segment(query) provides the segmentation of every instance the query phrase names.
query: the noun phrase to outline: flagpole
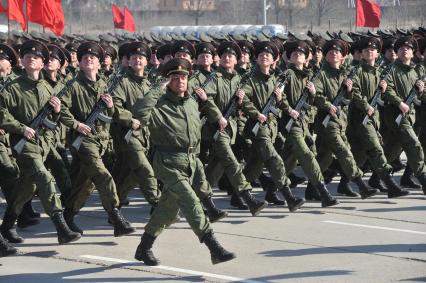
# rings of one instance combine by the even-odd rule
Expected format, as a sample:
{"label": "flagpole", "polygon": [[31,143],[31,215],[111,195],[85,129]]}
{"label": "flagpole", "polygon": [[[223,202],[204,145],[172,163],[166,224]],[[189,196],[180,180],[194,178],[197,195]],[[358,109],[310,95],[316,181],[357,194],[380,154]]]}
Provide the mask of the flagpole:
{"label": "flagpole", "polygon": [[356,0],[354,4],[355,8],[355,22],[354,20],[355,26],[354,31],[357,32],[357,20],[358,14],[357,16],[358,11],[357,6],[357,2]]}
{"label": "flagpole", "polygon": [[25,10],[25,14],[26,28],[26,32],[29,33],[29,29],[28,14],[28,2],[26,2]]}

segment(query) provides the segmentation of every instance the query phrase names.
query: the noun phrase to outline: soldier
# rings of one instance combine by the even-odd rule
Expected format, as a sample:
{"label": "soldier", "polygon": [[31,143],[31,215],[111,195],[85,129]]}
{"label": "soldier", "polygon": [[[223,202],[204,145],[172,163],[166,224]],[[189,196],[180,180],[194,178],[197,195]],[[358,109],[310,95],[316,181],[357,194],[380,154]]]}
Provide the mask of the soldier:
{"label": "soldier", "polygon": [[[380,42],[377,38],[371,37],[364,37],[358,44],[361,54],[361,58],[360,67],[353,80],[352,94],[353,98],[349,109],[348,122],[348,139],[351,145],[354,157],[359,167],[363,166],[366,160],[368,160],[374,171],[385,184],[388,189],[388,197],[390,198],[408,195],[408,191],[403,190],[396,184],[391,175],[392,167],[387,161],[383,151],[381,137],[378,133],[379,125],[379,117],[374,108],[369,104],[376,92],[377,86],[379,86],[382,93],[386,90],[386,80],[380,79],[378,69],[374,64],[381,46]],[[365,115],[369,115],[369,121],[365,124],[362,123]]]}
{"label": "soldier", "polygon": [[[271,42],[260,42],[255,48],[255,53],[257,60],[257,67],[254,72],[253,76],[250,77],[248,83],[244,86],[243,91],[250,102],[242,105],[242,109],[249,119],[246,125],[245,131],[246,137],[251,139],[253,143],[252,146],[253,151],[247,159],[247,163],[244,171],[249,181],[253,181],[258,178],[262,172],[264,167],[268,170],[275,184],[274,189],[278,188],[286,200],[290,212],[294,212],[302,206],[305,200],[295,197],[292,193],[289,187],[290,181],[287,176],[283,161],[274,147],[274,143],[278,133],[278,127],[276,115],[270,113],[266,115],[261,113],[267,103],[271,95],[275,96],[276,104],[281,106],[282,93],[276,86],[277,77],[270,73],[270,69],[274,62],[278,57],[278,50],[275,44]],[[253,134],[252,130],[257,122],[262,123],[257,133]],[[275,194],[275,190],[268,193]]]}
{"label": "soldier", "polygon": [[[405,151],[408,164],[422,185],[423,190],[426,194],[426,169],[424,161],[424,153],[418,138],[413,129],[415,110],[413,105],[408,105],[404,102],[412,88],[415,87],[419,97],[422,101],[425,95],[424,90],[424,82],[419,79],[424,74],[419,74],[419,70],[411,63],[418,43],[411,37],[405,36],[400,38],[395,42],[394,49],[397,54],[398,58],[395,62],[394,66],[386,80],[388,86],[385,93],[385,121],[387,128],[387,132],[385,136],[384,152],[388,160],[394,160],[401,154],[401,149]],[[399,126],[395,121],[396,117],[401,113],[404,115]]]}
{"label": "soldier", "polygon": [[[147,158],[149,147],[149,133],[146,126],[141,126],[139,120],[133,118],[130,110],[137,99],[142,97],[147,93],[150,88],[150,84],[146,77],[144,70],[147,64],[147,58],[151,57],[149,46],[141,42],[136,41],[129,44],[126,49],[129,66],[129,70],[114,90],[112,94],[114,105],[114,117],[115,123],[113,126],[114,143],[119,162],[114,165],[119,167],[119,171],[118,176],[114,176],[117,186],[118,196],[121,204],[125,203],[130,190],[139,185],[144,196],[148,203],[154,207],[157,205],[160,195],[157,182],[152,167]],[[131,130],[131,134],[126,141],[125,136]]]}
{"label": "soldier", "polygon": [[[158,205],[147,225],[135,254],[136,259],[142,261],[147,265],[158,265],[159,261],[153,254],[151,249],[154,242],[168,224],[174,220],[179,210],[182,211],[190,226],[201,242],[206,244],[210,251],[213,264],[227,261],[236,258],[234,254],[227,251],[219,244],[214,235],[211,225],[204,215],[200,202],[191,186],[197,158],[196,154],[200,141],[201,124],[199,116],[198,104],[187,91],[187,80],[191,67],[190,62],[184,59],[174,58],[167,63],[162,70],[164,75],[170,79],[166,90],[152,91],[142,99],[137,101],[134,106],[134,116],[138,118],[142,125],[148,125],[155,148],[153,159],[153,167],[156,175],[164,184],[163,192]],[[204,101],[208,98],[204,95],[200,100]]]}
{"label": "soldier", "polygon": [[[325,61],[320,74],[313,82],[316,90],[316,95],[314,100],[314,104],[318,109],[318,113],[315,122],[317,137],[319,137],[317,149],[318,153],[317,158],[323,173],[328,168],[332,161],[334,155],[341,166],[345,177],[348,181],[351,180],[358,186],[362,199],[370,197],[376,194],[377,190],[371,188],[362,179],[363,172],[357,166],[349,147],[346,136],[347,118],[346,110],[343,106],[340,110],[332,104],[341,86],[344,82],[350,95],[352,84],[346,81],[346,71],[342,68],[342,61],[347,52],[347,48],[344,42],[337,40],[330,40],[324,46]],[[331,114],[331,118],[326,128],[322,123],[327,114]],[[347,195],[354,195],[349,187],[344,191],[338,191]]]}
{"label": "soldier", "polygon": [[[424,95],[422,99],[422,105],[418,108],[419,115],[416,117],[420,118],[418,120],[420,130],[419,131],[419,139],[422,146],[424,152],[426,149],[426,98]],[[422,55],[423,59],[420,63],[418,69],[419,67],[421,73],[425,74],[426,72],[426,38],[423,38],[418,40],[419,49],[418,53]]]}
{"label": "soldier", "polygon": [[134,228],[124,218],[118,209],[119,201],[114,180],[102,161],[102,157],[110,140],[109,124],[103,121],[96,121],[94,126],[96,133],[91,127],[84,123],[97,103],[105,103],[106,111],[110,117],[114,112],[112,97],[106,92],[107,85],[98,75],[100,64],[104,58],[103,50],[97,43],[85,42],[80,45],[77,51],[77,55],[79,62],[80,71],[77,78],[63,98],[63,106],[61,114],[61,122],[74,131],[74,136],[82,134],[84,137],[78,150],[73,147],[75,161],[79,162],[78,171],[73,178],[72,190],[65,203],[65,219],[73,231],[83,232],[74,222],[74,217],[84,205],[92,190],[96,188],[99,192],[103,207],[107,212],[114,227],[114,237],[136,232]]}
{"label": "soldier", "polygon": [[104,61],[102,64],[102,73],[108,78],[114,71],[114,67],[113,65],[117,57],[117,52],[114,47],[113,47],[109,45],[103,45],[102,48],[103,48],[105,52],[105,56]]}
{"label": "soldier", "polygon": [[315,96],[315,86],[309,80],[309,72],[304,68],[304,64],[310,58],[306,55],[310,52],[306,43],[302,41],[295,41],[290,43],[287,52],[289,59],[288,70],[285,75],[286,81],[282,101],[283,116],[281,122],[282,125],[291,119],[295,120],[289,132],[287,132],[283,128],[283,133],[286,137],[281,157],[283,158],[286,170],[291,171],[296,167],[298,161],[308,177],[310,184],[316,188],[320,193],[321,197],[322,207],[337,205],[339,202],[331,196],[326,187],[321,171],[320,167],[311,148],[314,147],[313,138],[309,132],[307,115],[301,115],[301,113],[294,109],[299,100],[306,88],[309,93],[309,97],[308,101],[312,103]]}
{"label": "soldier", "polygon": [[67,73],[71,73],[73,77],[77,73],[78,69],[77,51],[78,45],[77,43],[71,42],[66,45],[65,48],[70,53],[71,61],[70,60],[69,65],[67,68]]}
{"label": "soldier", "polygon": [[[216,184],[222,175],[226,174],[235,192],[241,196],[247,204],[253,216],[257,215],[267,204],[258,200],[249,192],[252,188],[250,184],[246,179],[243,173],[242,166],[236,158],[230,145],[234,144],[236,135],[236,124],[235,113],[226,118],[224,116],[227,109],[233,102],[236,98],[238,105],[249,102],[240,88],[240,77],[234,68],[241,53],[239,46],[234,42],[222,42],[217,51],[221,59],[221,66],[217,71],[215,80],[209,84],[205,91],[209,98],[202,109],[202,113],[206,115],[208,124],[210,129],[209,139],[212,143],[208,164],[206,168],[206,174],[208,182],[212,185]],[[196,89],[197,94],[203,93],[203,89]],[[216,131],[220,131],[216,136]]]}
{"label": "soldier", "polygon": [[11,245],[9,243],[6,239],[5,240],[1,234],[0,235],[0,257],[3,257],[16,254],[18,250]]}
{"label": "soldier", "polygon": [[20,243],[24,241],[13,228],[17,216],[21,213],[23,205],[32,198],[36,189],[45,211],[51,218],[56,228],[58,235],[58,240],[60,244],[78,240],[82,236],[78,233],[72,232],[64,220],[61,203],[55,189],[55,180],[46,168],[44,163],[52,145],[48,135],[49,129],[33,129],[29,126],[40,110],[50,104],[53,110],[51,119],[58,120],[61,109],[61,101],[53,95],[53,90],[40,74],[44,64],[49,62],[49,52],[46,46],[38,41],[31,40],[24,43],[20,50],[25,73],[7,86],[0,98],[0,127],[10,133],[12,146],[16,145],[22,138],[27,139],[21,153],[15,155],[20,171],[20,175],[7,206],[0,230],[4,238],[13,243]]}

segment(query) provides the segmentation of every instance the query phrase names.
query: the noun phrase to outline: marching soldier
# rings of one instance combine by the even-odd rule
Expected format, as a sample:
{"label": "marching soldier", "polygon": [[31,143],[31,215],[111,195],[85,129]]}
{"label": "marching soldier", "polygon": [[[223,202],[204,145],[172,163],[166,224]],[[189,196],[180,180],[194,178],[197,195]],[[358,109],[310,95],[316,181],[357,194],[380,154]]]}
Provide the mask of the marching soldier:
{"label": "marching soldier", "polygon": [[[142,125],[148,125],[154,145],[153,167],[156,175],[164,184],[163,192],[157,207],[154,211],[151,218],[145,228],[145,232],[142,237],[134,257],[148,265],[158,265],[159,261],[153,254],[151,249],[154,242],[168,224],[174,220],[179,210],[183,213],[192,229],[202,243],[206,244],[210,251],[213,264],[224,262],[235,258],[234,254],[225,250],[216,239],[211,226],[204,214],[200,202],[191,186],[196,165],[196,154],[200,141],[201,123],[199,115],[198,104],[187,91],[187,80],[191,67],[190,62],[184,59],[174,58],[163,67],[163,74],[170,79],[166,90],[152,91],[142,99],[137,101],[134,107],[134,116],[138,118]],[[200,100],[204,101],[208,98],[204,95]]]}
{"label": "marching soldier", "polygon": [[96,132],[85,122],[97,103],[104,103],[109,117],[114,113],[113,100],[107,92],[107,85],[98,75],[104,56],[103,50],[98,44],[91,42],[85,42],[78,47],[77,54],[79,62],[80,72],[76,80],[63,98],[63,104],[61,122],[83,138],[80,147],[74,151],[75,162],[79,162],[78,171],[72,178],[73,182],[71,192],[65,203],[65,219],[73,231],[83,232],[74,222],[74,217],[82,207],[94,188],[98,190],[104,208],[107,212],[114,227],[114,236],[119,236],[135,232],[135,230],[121,214],[118,208],[119,201],[114,180],[102,161],[102,156],[105,152],[110,139],[109,124],[103,121],[96,121],[94,127]]}
{"label": "marching soldier", "polygon": [[51,119],[58,120],[61,109],[61,101],[53,95],[53,90],[40,74],[44,64],[49,62],[49,52],[46,46],[38,41],[31,40],[24,43],[21,48],[22,63],[25,69],[24,74],[9,84],[0,97],[0,127],[10,133],[12,146],[16,145],[20,139],[25,138],[26,142],[23,147],[21,153],[15,155],[20,171],[20,175],[7,207],[0,230],[4,238],[13,243],[20,243],[24,241],[13,228],[17,216],[21,213],[23,205],[32,198],[36,189],[46,213],[50,216],[57,230],[59,243],[66,243],[77,240],[81,237],[80,233],[72,232],[64,220],[61,203],[55,189],[55,180],[46,168],[44,163],[52,145],[49,136],[49,130],[44,128],[40,130],[29,127],[31,122],[45,105],[51,105],[53,112]]}

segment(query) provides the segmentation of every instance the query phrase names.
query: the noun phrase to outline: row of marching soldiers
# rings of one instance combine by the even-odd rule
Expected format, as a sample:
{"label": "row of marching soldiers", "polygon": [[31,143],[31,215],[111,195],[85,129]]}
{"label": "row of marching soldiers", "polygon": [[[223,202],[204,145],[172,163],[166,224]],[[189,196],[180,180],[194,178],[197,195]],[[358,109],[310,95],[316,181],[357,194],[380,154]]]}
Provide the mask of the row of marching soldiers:
{"label": "row of marching soldiers", "polygon": [[[140,41],[129,42],[119,47],[120,62],[114,71],[102,69],[102,65],[116,56],[112,47],[103,48],[95,42],[84,42],[67,51],[56,45],[46,45],[36,40],[29,40],[20,45],[19,55],[7,44],[0,45],[0,72],[4,78],[0,96],[1,162],[0,183],[7,205],[1,226],[0,251],[2,256],[17,252],[10,244],[24,242],[14,227],[16,220],[21,227],[34,224],[31,200],[36,192],[43,207],[55,226],[60,244],[78,240],[84,234],[74,219],[93,190],[97,189],[116,237],[136,232],[120,210],[132,188],[139,187],[151,208],[151,216],[134,257],[148,265],[160,264],[151,249],[155,240],[165,228],[174,223],[181,212],[201,242],[208,247],[214,264],[234,259],[235,254],[224,249],[215,238],[211,224],[228,214],[214,205],[212,187],[220,183],[229,189],[233,205],[257,215],[270,203],[287,206],[290,212],[298,210],[306,201],[292,193],[290,176],[299,163],[308,180],[305,199],[321,201],[322,207],[334,206],[340,203],[326,188],[335,167],[341,176],[338,192],[347,196],[369,198],[383,190],[390,199],[410,194],[394,181],[392,164],[404,151],[407,157],[406,183],[412,187],[421,187],[426,195],[426,169],[424,161],[424,149],[426,144],[425,43],[425,37],[402,36],[383,38],[359,34],[352,44],[340,39],[315,37],[310,41],[294,39],[283,42],[279,40],[248,42],[222,41],[217,46],[207,42],[196,44],[181,40],[155,49]],[[258,199],[250,192],[257,179],[266,192],[265,200]],[[368,183],[362,178],[367,167],[374,172]],[[79,62],[62,74],[65,64]],[[359,193],[351,190],[349,180],[357,186]],[[161,63],[155,53],[162,48]],[[12,72],[20,65],[20,75]],[[417,184],[411,175],[415,176],[422,185]]]}

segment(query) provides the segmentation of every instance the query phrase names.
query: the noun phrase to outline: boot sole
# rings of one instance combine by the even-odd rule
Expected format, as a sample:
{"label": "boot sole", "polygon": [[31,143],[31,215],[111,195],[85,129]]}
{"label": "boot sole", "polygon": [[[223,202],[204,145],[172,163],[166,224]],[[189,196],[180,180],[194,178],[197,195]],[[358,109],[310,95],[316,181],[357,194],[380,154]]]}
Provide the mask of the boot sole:
{"label": "boot sole", "polygon": [[361,198],[364,199],[366,199],[376,195],[378,192],[377,190],[376,192],[363,195],[364,194],[361,194]]}
{"label": "boot sole", "polygon": [[325,204],[322,204],[322,208],[324,208],[338,205],[339,204],[341,203],[337,200],[333,203],[324,205]]}
{"label": "boot sole", "polygon": [[402,194],[390,195],[388,193],[388,198],[395,198],[402,197],[410,195],[410,194],[407,190],[406,193]]}
{"label": "boot sole", "polygon": [[81,234],[80,234],[75,237],[71,239],[67,240],[58,238],[59,245],[60,244],[64,244],[76,241],[80,239],[81,238]]}
{"label": "boot sole", "polygon": [[212,264],[215,264],[213,265],[229,261],[236,258],[236,255],[233,254],[225,258],[220,260],[221,259],[214,258],[210,259],[212,260]]}
{"label": "boot sole", "polygon": [[209,217],[209,219],[210,223],[214,223],[228,216],[228,213],[226,212],[224,212],[222,213],[216,217],[212,218]]}
{"label": "boot sole", "polygon": [[294,212],[301,208],[305,203],[307,201],[303,200],[295,206],[290,208],[289,206],[289,211],[292,212]]}
{"label": "boot sole", "polygon": [[259,207],[255,209],[257,210],[252,211],[251,209],[250,211],[252,215],[253,216],[257,216],[261,211],[262,210],[267,206],[267,203],[265,202]]}
{"label": "boot sole", "polygon": [[126,231],[122,231],[122,233],[121,233],[114,231],[114,237],[119,237],[125,235],[131,234],[136,232],[136,229],[134,228],[132,229],[130,229]]}

